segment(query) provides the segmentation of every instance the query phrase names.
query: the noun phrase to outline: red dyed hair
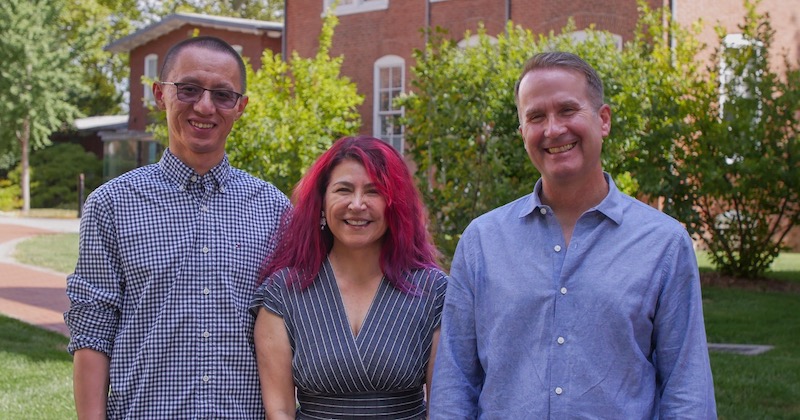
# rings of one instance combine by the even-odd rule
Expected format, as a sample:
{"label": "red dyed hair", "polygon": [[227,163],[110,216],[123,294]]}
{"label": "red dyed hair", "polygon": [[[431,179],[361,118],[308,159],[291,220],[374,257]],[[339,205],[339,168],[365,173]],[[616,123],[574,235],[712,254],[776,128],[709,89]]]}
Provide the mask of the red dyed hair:
{"label": "red dyed hair", "polygon": [[263,275],[268,276],[281,269],[291,267],[296,275],[295,282],[303,289],[311,285],[333,245],[333,237],[329,229],[320,230],[320,220],[325,194],[333,169],[344,160],[352,160],[362,164],[379,193],[386,201],[385,218],[387,226],[380,254],[380,266],[387,280],[396,288],[413,294],[414,288],[406,278],[412,269],[437,267],[438,252],[427,229],[427,214],[411,175],[401,155],[384,141],[371,137],[342,137],[319,157],[296,186],[292,194],[293,210],[285,216],[283,233],[274,255],[263,270]]}

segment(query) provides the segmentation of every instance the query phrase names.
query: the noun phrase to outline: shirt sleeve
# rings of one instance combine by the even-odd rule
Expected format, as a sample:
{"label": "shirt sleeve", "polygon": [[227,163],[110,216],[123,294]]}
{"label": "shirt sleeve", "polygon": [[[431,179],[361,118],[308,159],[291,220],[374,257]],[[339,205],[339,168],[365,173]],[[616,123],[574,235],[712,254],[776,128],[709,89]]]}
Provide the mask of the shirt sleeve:
{"label": "shirt sleeve", "polygon": [[484,380],[484,372],[479,360],[476,337],[474,305],[474,285],[479,274],[475,267],[476,259],[469,256],[472,245],[470,238],[466,231],[457,247],[453,262],[442,314],[440,341],[434,366],[431,395],[430,419],[448,419],[477,418],[478,401]]}
{"label": "shirt sleeve", "polygon": [[70,332],[70,342],[67,349],[71,354],[80,349],[87,348],[102,352],[110,356],[120,320],[120,310],[124,280],[122,275],[120,257],[116,237],[116,231],[113,221],[113,209],[108,196],[99,191],[87,200],[81,219],[79,254],[75,272],[67,277],[66,293],[70,301],[70,307],[63,316]]}
{"label": "shirt sleeve", "polygon": [[435,273],[436,278],[434,286],[434,292],[435,294],[433,312],[433,330],[440,328],[442,314],[446,293],[448,278],[445,274],[437,270]]}
{"label": "shirt sleeve", "polygon": [[680,418],[717,419],[713,381],[711,371],[703,316],[699,274],[695,254],[688,234],[681,231],[680,236],[675,242],[669,255],[665,256],[663,288],[659,300],[654,322],[655,360],[657,372],[657,384],[660,394],[659,410],[661,419],[676,419]]}
{"label": "shirt sleeve", "polygon": [[286,290],[286,278],[282,275],[283,271],[279,271],[270,276],[262,285],[258,287],[250,304],[250,311],[253,316],[257,315],[259,308],[263,308],[281,317],[286,317],[286,308],[284,298],[284,293]]}

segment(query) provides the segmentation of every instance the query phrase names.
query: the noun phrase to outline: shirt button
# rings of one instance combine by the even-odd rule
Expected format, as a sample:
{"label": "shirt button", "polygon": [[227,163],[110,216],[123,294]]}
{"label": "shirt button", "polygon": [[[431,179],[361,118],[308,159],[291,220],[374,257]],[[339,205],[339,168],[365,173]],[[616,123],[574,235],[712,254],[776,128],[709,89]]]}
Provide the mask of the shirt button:
{"label": "shirt button", "polygon": [[560,290],[560,292],[563,296],[564,295],[567,293],[567,289],[566,287],[562,287]]}
{"label": "shirt button", "polygon": [[208,295],[210,292],[209,287],[208,289],[207,287],[203,289],[203,293],[204,295]]}
{"label": "shirt button", "polygon": [[558,337],[557,339],[557,343],[559,344],[563,344],[565,341],[566,340],[562,337]]}
{"label": "shirt button", "polygon": [[189,179],[193,182],[197,182],[197,178],[198,180],[197,176],[194,175]]}
{"label": "shirt button", "polygon": [[561,395],[563,393],[563,389],[561,387],[557,387],[555,388],[555,392],[557,395]]}
{"label": "shirt button", "polygon": [[539,210],[542,215],[546,215],[547,213],[547,209],[545,208],[540,208]]}
{"label": "shirt button", "polygon": [[226,192],[225,191],[225,187],[219,187],[219,191],[222,193]]}
{"label": "shirt button", "polygon": [[208,375],[204,375],[202,378],[202,379],[204,382],[208,382],[210,379]]}
{"label": "shirt button", "polygon": [[185,191],[185,187],[184,185],[180,185],[179,188],[180,191]]}
{"label": "shirt button", "polygon": [[203,334],[204,339],[205,338],[208,338],[210,335],[211,334],[207,331],[206,330]]}
{"label": "shirt button", "polygon": [[208,207],[205,205],[203,205],[200,207],[201,211],[206,212],[208,212]]}
{"label": "shirt button", "polygon": [[209,252],[209,248],[206,246],[205,245],[202,249],[203,254],[204,253],[208,253]]}
{"label": "shirt button", "polygon": [[562,248],[561,247],[560,245],[556,245],[555,247],[554,245],[554,251],[556,252],[560,252]]}

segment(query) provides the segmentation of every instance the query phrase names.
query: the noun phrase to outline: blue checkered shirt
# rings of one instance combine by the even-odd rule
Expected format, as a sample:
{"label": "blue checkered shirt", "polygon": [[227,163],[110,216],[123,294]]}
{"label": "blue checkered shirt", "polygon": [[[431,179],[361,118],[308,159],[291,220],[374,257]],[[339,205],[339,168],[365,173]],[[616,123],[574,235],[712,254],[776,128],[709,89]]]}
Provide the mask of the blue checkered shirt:
{"label": "blue checkered shirt", "polygon": [[257,285],[260,264],[272,253],[280,218],[290,205],[287,197],[275,187],[230,166],[227,158],[201,177],[167,150],[159,163],[138,168],[106,183],[91,194],[86,202],[80,230],[80,256],[74,273],[67,278],[67,294],[72,304],[64,317],[71,334],[68,352],[88,347],[110,356],[110,391],[108,401],[108,418],[181,419],[264,419],[252,335],[254,321],[247,309]]}

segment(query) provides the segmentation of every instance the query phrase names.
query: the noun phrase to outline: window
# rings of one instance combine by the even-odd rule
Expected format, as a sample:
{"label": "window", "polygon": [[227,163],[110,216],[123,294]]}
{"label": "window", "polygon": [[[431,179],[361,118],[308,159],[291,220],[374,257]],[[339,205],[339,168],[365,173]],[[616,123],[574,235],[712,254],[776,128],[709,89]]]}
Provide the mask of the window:
{"label": "window", "polygon": [[760,80],[760,72],[756,62],[762,55],[763,44],[744,37],[742,34],[729,34],[723,39],[722,52],[720,57],[719,86],[720,118],[733,118],[724,111],[725,103],[734,103],[738,100],[750,100],[761,96],[756,83]]}
{"label": "window", "polygon": [[[343,15],[366,12],[381,10],[384,10],[388,8],[389,0],[339,0],[338,6],[335,11],[335,15]],[[331,7],[335,0],[324,0],[323,15],[327,9]]]}
{"label": "window", "polygon": [[145,57],[144,63],[143,82],[143,103],[146,107],[155,103],[152,91],[152,82],[158,78],[158,56],[155,54],[150,54]]}
{"label": "window", "polygon": [[394,101],[404,90],[404,80],[405,62],[400,56],[389,55],[381,58],[375,62],[374,71],[373,128],[373,135],[384,140],[401,153],[403,153],[403,126],[398,123],[398,118],[403,116],[403,109],[395,107]]}

